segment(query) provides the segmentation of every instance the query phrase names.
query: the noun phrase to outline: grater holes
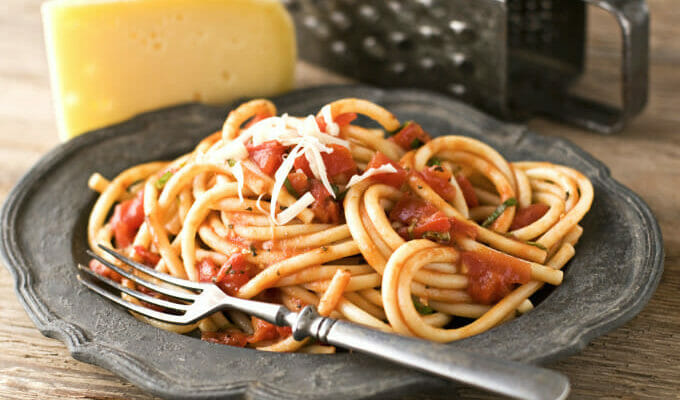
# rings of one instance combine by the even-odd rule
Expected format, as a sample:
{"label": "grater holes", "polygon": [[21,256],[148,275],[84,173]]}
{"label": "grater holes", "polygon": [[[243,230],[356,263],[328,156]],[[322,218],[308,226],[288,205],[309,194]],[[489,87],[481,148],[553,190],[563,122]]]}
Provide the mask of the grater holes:
{"label": "grater holes", "polygon": [[336,10],[331,12],[329,16],[330,21],[332,22],[334,26],[341,30],[348,30],[351,26],[351,22],[345,13]]}
{"label": "grater holes", "polygon": [[368,36],[363,39],[362,44],[363,49],[365,54],[372,58],[376,60],[384,60],[386,56],[386,51],[383,45],[378,41],[376,37],[372,36]]}
{"label": "grater holes", "polygon": [[369,5],[364,4],[359,7],[359,16],[364,20],[368,22],[374,23],[378,21],[379,17],[377,10],[373,7]]}

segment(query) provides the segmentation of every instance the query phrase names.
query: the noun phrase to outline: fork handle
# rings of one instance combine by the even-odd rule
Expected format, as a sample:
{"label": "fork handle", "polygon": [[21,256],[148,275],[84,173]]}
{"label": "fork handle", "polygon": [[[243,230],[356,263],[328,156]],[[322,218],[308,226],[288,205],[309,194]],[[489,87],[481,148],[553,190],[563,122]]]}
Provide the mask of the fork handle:
{"label": "fork handle", "polygon": [[368,354],[428,373],[515,398],[526,399],[565,399],[570,391],[570,386],[567,377],[560,373],[548,369],[459,350],[447,345],[394,334],[390,334],[349,322],[320,316],[313,307],[308,306],[299,313],[287,316],[296,318],[288,321],[293,328],[293,335],[298,340],[310,336],[324,342]]}

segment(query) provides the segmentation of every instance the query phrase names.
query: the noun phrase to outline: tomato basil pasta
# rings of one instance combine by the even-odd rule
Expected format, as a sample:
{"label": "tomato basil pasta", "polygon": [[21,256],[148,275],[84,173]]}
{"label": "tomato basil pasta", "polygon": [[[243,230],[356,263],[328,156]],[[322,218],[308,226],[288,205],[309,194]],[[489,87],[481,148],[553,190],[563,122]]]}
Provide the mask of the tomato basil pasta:
{"label": "tomato basil pasta", "polygon": [[[274,104],[266,100],[250,100],[229,113],[222,130],[205,138],[189,153],[169,162],[152,162],[131,167],[110,180],[93,173],[88,186],[100,193],[87,222],[90,249],[108,260],[117,262],[97,246],[104,244],[158,270],[180,278],[214,283],[230,296],[280,303],[293,310],[314,304],[322,315],[351,320],[380,330],[445,342],[475,335],[533,309],[530,297],[546,283],[559,286],[563,278],[562,268],[574,254],[574,246],[583,231],[578,224],[593,203],[593,189],[589,180],[575,169],[544,162],[508,162],[493,148],[473,138],[452,135],[433,138],[415,121],[401,122],[386,109],[368,101],[348,98],[329,103],[315,115],[300,117],[278,114]],[[334,352],[333,346],[292,339],[290,330],[238,312],[226,311],[184,327],[135,316],[151,324],[181,334],[199,329],[204,340],[271,351]],[[93,259],[89,266],[97,273],[154,296],[161,296],[138,286]],[[374,120],[378,129],[356,125],[357,113]],[[127,300],[144,304],[124,294]]]}

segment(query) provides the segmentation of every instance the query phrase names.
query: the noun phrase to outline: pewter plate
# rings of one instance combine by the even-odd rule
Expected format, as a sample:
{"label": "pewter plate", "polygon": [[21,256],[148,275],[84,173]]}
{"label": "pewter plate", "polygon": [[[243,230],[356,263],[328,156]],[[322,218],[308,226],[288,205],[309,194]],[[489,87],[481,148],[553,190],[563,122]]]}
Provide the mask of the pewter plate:
{"label": "pewter plate", "polygon": [[[190,104],[144,114],[123,123],[87,134],[57,147],[38,162],[14,188],[0,213],[2,248],[5,264],[13,275],[18,297],[42,334],[64,341],[74,358],[106,368],[147,391],[168,398],[199,399],[218,398],[313,399],[341,398],[454,397],[456,385],[359,354],[344,353],[333,355],[275,354],[206,343],[195,338],[162,331],[136,320],[129,313],[82,287],[76,280],[75,262],[86,262],[86,218],[96,196],[86,188],[89,175],[97,170],[109,178],[133,164],[160,159],[169,159],[189,150],[203,137],[219,129],[229,108]],[[650,210],[639,197],[611,178],[607,167],[567,140],[539,136],[522,126],[504,124],[449,98],[428,92],[412,90],[384,90],[363,86],[335,86],[301,90],[273,99],[281,111],[301,116],[316,111],[324,104],[341,97],[361,97],[380,103],[403,120],[415,119],[431,133],[468,135],[489,143],[510,160],[546,160],[571,166],[589,175],[595,188],[595,202],[582,223],[585,232],[569,265],[562,285],[547,293],[533,312],[479,335],[449,345],[531,363],[546,363],[578,352],[593,338],[624,324],[642,309],[656,288],[664,266],[661,232]]]}

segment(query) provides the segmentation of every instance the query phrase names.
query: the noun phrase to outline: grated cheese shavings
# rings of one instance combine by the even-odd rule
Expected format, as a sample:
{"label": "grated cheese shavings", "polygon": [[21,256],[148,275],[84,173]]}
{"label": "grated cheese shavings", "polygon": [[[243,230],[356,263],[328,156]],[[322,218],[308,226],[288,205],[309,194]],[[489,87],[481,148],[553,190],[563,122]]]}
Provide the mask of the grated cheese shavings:
{"label": "grated cheese shavings", "polygon": [[321,113],[324,121],[326,125],[326,129],[328,133],[334,136],[338,136],[340,132],[340,128],[338,124],[334,120],[332,114],[332,110],[330,104],[328,104],[322,108]]}
{"label": "grated cheese shavings", "polygon": [[241,162],[237,161],[233,167],[231,167],[231,171],[233,175],[237,182],[238,193],[240,202],[244,202],[243,191],[244,183],[245,179],[244,178],[244,174]]}
{"label": "grated cheese shavings", "polygon": [[315,201],[313,195],[309,192],[308,192],[290,206],[284,210],[279,213],[276,222],[281,225],[288,223],[296,217],[304,210]]}
{"label": "grated cheese shavings", "polygon": [[346,187],[346,189],[372,176],[380,174],[389,173],[396,173],[397,171],[393,165],[389,164],[385,164],[375,168],[370,168],[360,175],[356,175],[352,176]]}

